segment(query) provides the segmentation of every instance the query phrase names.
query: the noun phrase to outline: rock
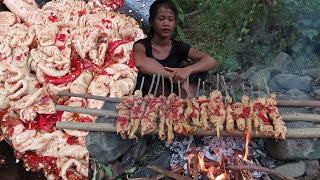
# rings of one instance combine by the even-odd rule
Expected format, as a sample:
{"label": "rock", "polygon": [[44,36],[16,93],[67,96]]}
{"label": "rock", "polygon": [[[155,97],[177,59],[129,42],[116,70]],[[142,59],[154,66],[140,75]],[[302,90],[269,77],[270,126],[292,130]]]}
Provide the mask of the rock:
{"label": "rock", "polygon": [[131,175],[130,178],[137,178],[152,177],[158,174],[158,173],[146,167],[149,166],[153,166],[151,165],[159,166],[165,169],[170,169],[170,162],[172,154],[172,152],[165,147],[162,143],[157,140],[153,140],[149,146],[147,146],[147,149],[145,154],[144,155],[144,156],[149,158],[143,161],[145,162],[139,162],[143,164],[143,166],[142,167]]}
{"label": "rock", "polygon": [[293,139],[279,140],[277,141],[273,139],[269,139],[265,142],[267,142],[267,150],[270,155],[274,158],[278,160],[309,160],[320,159],[320,140],[316,138],[312,139]]}
{"label": "rock", "polygon": [[311,179],[320,178],[320,169],[319,162],[318,160],[315,160],[311,161],[304,161],[304,162],[306,166],[306,175],[309,176],[307,177]]}
{"label": "rock", "polygon": [[247,71],[242,73],[241,75],[240,73],[240,77],[244,80],[248,80],[253,74],[259,70],[259,67],[255,66],[251,66]]}
{"label": "rock", "polygon": [[288,90],[293,89],[295,88],[305,92],[310,92],[312,87],[312,78],[308,76],[301,76],[290,74],[279,74],[275,76],[275,77],[271,79],[269,84],[273,89],[282,90]]}
{"label": "rock", "polygon": [[[279,167],[274,168],[274,170],[282,174],[290,176],[295,178],[303,175],[304,174],[306,169],[305,165],[306,164],[302,161],[299,162],[287,163],[279,166]],[[279,178],[271,174],[269,175],[275,180],[281,180],[281,178]]]}
{"label": "rock", "polygon": [[239,81],[240,79],[239,74],[236,72],[229,72],[224,75],[226,82],[228,82]]}
{"label": "rock", "polygon": [[292,58],[288,54],[284,52],[280,52],[276,57],[274,61],[274,68],[275,68],[283,70],[287,70],[285,71],[290,72],[292,73],[296,71],[297,69],[297,67],[295,63]]}
{"label": "rock", "polygon": [[137,161],[142,157],[145,152],[146,148],[146,140],[143,136],[142,138],[139,138],[139,140],[135,142],[133,146],[124,154],[123,154],[122,158],[122,162],[124,165],[124,167],[125,169],[132,168],[132,167],[136,161]]}
{"label": "rock", "polygon": [[316,100],[320,100],[320,89],[316,89],[318,90],[313,91],[311,94],[312,97]]}
{"label": "rock", "polygon": [[98,160],[100,163],[107,164],[115,160],[125,153],[133,144],[134,140],[123,139],[117,134],[116,133],[96,132],[90,132],[86,137],[86,146],[89,152],[90,156],[91,156]]}
{"label": "rock", "polygon": [[310,68],[312,69],[307,69],[302,71],[302,73],[305,73],[303,74],[308,75],[314,79],[318,79],[320,76],[320,68]]}
{"label": "rock", "polygon": [[256,72],[254,72],[247,82],[247,83],[247,85],[251,85],[249,84],[248,83],[252,82],[254,89],[257,89],[257,80],[259,80],[261,85],[261,90],[265,90],[266,89],[264,85],[264,81],[263,78],[265,78],[267,82],[268,83],[270,79],[270,74],[273,69],[274,68],[263,68],[265,69],[261,69]]}
{"label": "rock", "polygon": [[306,99],[310,99],[308,95],[305,93],[296,88],[292,89],[291,89],[286,92],[286,95],[288,95],[290,99],[296,99],[301,100]]}

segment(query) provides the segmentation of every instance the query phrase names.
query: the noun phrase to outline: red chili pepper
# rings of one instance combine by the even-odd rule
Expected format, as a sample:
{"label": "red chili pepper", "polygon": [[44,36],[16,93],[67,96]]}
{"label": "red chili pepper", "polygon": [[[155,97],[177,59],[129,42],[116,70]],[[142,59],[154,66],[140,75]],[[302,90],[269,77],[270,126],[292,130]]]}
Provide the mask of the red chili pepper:
{"label": "red chili pepper", "polygon": [[17,55],[16,60],[20,61],[22,58],[22,54],[18,55],[18,57]]}
{"label": "red chili pepper", "polygon": [[38,82],[35,86],[36,89],[39,89],[41,86],[40,82],[39,84]]}
{"label": "red chili pepper", "polygon": [[73,136],[69,137],[67,140],[67,144],[72,145],[76,143],[79,143],[78,138]]}
{"label": "red chili pepper", "polygon": [[53,116],[51,120],[53,124],[54,126],[57,121],[61,121],[62,117],[64,111],[57,111],[55,115],[56,116]]}
{"label": "red chili pepper", "polygon": [[207,100],[196,100],[198,101],[196,102],[201,104],[202,103],[207,103],[211,101]]}
{"label": "red chili pepper", "polygon": [[85,69],[89,68],[93,66],[93,64],[90,60],[86,59],[83,59],[82,62],[84,70]]}
{"label": "red chili pepper", "polygon": [[57,38],[55,38],[59,41],[64,42],[66,37],[66,34],[59,34]]}
{"label": "red chili pepper", "polygon": [[259,112],[258,117],[262,119],[265,124],[269,124],[268,118],[261,113],[260,114]]}
{"label": "red chili pepper", "polygon": [[78,16],[80,17],[85,14],[86,14],[86,9],[82,9],[84,10],[78,11]]}
{"label": "red chili pepper", "polygon": [[100,74],[103,75],[113,76],[115,74],[110,74],[106,72],[108,71],[103,70]]}
{"label": "red chili pepper", "polygon": [[79,122],[92,122],[92,119],[91,119],[87,117],[82,117],[77,120]]}
{"label": "red chili pepper", "polygon": [[123,6],[123,0],[114,0],[114,3],[118,6],[120,7],[118,8],[122,8]]}
{"label": "red chili pepper", "polygon": [[52,132],[52,130],[53,130],[51,121],[47,121],[49,120],[43,115],[39,115],[38,123],[38,127],[43,130],[47,132]]}
{"label": "red chili pepper", "polygon": [[56,15],[50,14],[52,15],[48,17],[48,20],[52,22],[57,22],[58,21],[58,17]]}
{"label": "red chili pepper", "polygon": [[126,118],[122,117],[118,117],[117,119],[117,123],[120,123],[121,126],[125,126],[125,125],[128,121]]}
{"label": "red chili pepper", "polygon": [[73,71],[69,74],[66,75],[62,77],[52,77],[45,74],[44,79],[46,83],[51,83],[55,85],[59,85],[64,84],[71,82],[77,78],[81,73],[80,71],[76,70]]}
{"label": "red chili pepper", "polygon": [[127,64],[130,68],[131,68],[135,67],[134,60],[134,55],[133,51],[131,51],[130,56],[130,58]]}
{"label": "red chili pepper", "polygon": [[243,114],[245,118],[249,116],[250,114],[250,107],[244,107],[243,110]]}
{"label": "red chili pepper", "polygon": [[120,45],[125,44],[131,42],[125,39],[121,39],[123,40],[118,40],[113,42],[109,42],[107,52],[108,54],[112,54],[116,48]]}
{"label": "red chili pepper", "polygon": [[71,63],[78,71],[82,71],[82,66],[80,60],[81,59],[75,58],[71,58]]}

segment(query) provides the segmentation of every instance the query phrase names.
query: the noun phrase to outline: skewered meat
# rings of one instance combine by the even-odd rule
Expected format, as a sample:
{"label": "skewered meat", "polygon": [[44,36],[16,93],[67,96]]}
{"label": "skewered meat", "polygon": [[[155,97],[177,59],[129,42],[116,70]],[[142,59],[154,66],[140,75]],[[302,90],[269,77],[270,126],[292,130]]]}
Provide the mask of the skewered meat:
{"label": "skewered meat", "polygon": [[208,105],[208,110],[210,122],[215,126],[217,133],[218,138],[220,135],[220,133],[223,129],[224,122],[226,118],[226,111],[223,104],[221,91],[215,90],[210,93],[210,101]]}
{"label": "skewered meat", "polygon": [[[187,127],[188,131],[187,132],[191,131],[195,131],[196,130],[196,126],[201,127],[202,127],[202,123],[201,125],[200,121],[199,104],[194,100],[196,99],[191,100],[187,99],[186,101],[188,106],[184,113],[184,122],[188,128]],[[189,126],[191,117],[192,121],[194,128],[193,128]]]}
{"label": "skewered meat", "polygon": [[228,95],[226,97],[226,108],[225,106],[226,110],[226,131],[229,133],[233,133],[234,131],[234,120],[232,115],[233,111],[232,106],[232,97]]}
{"label": "skewered meat", "polygon": [[124,140],[126,137],[127,132],[130,130],[130,110],[133,106],[134,100],[134,96],[130,96],[125,98],[124,99],[121,103],[120,103],[116,105],[117,109],[119,110],[119,114],[118,117],[116,121],[116,125],[117,133],[119,133]]}
{"label": "skewered meat", "polygon": [[168,144],[172,144],[173,142],[174,137],[173,128],[173,118],[174,114],[173,113],[172,100],[176,95],[173,93],[172,93],[167,97],[166,106],[168,114],[166,117],[165,122],[166,120],[167,132],[168,130],[167,135],[167,142]]}
{"label": "skewered meat", "polygon": [[166,119],[169,117],[167,117],[169,113],[169,111],[167,109],[167,103],[166,105],[167,100],[165,96],[163,95],[162,95],[158,97],[159,107],[159,116],[160,120],[159,127],[159,138],[160,140],[164,140],[166,137],[165,129]]}
{"label": "skewered meat", "polygon": [[252,128],[252,116],[253,110],[250,105],[250,100],[248,96],[244,95],[242,97],[243,113],[244,118],[246,123],[246,130],[249,132],[251,132]]}
{"label": "skewered meat", "polygon": [[[151,94],[147,95],[143,98],[149,102],[143,102],[142,105],[148,104],[145,112],[141,121],[141,135],[149,134],[155,130],[158,126],[157,120],[159,112],[159,108],[161,104],[158,99],[158,98]],[[143,109],[143,106],[142,107]]]}
{"label": "skewered meat", "polygon": [[192,103],[193,102],[189,101],[191,109],[191,113],[187,111],[184,114],[184,108],[183,99],[175,94],[171,99],[172,108],[173,114],[172,113],[173,128],[175,132],[179,134],[186,133],[193,131],[194,131],[194,128],[189,125],[189,120],[188,118],[191,114],[193,110],[192,109]]}
{"label": "skewered meat", "polygon": [[285,136],[287,132],[287,127],[286,127],[284,122],[281,117],[277,107],[275,106],[277,105],[276,98],[276,94],[271,94],[271,97],[267,99],[267,112],[270,117],[272,121],[273,127],[274,125],[274,130],[275,134],[274,135],[275,139],[285,139]]}
{"label": "skewered meat", "polygon": [[233,111],[232,115],[234,120],[236,121],[237,126],[239,130],[244,131],[245,127],[245,119],[243,115],[243,108],[242,103],[238,102],[237,102],[232,105]]}
{"label": "skewered meat", "polygon": [[206,96],[202,95],[198,97],[197,101],[200,105],[200,109],[199,107],[200,113],[200,122],[202,125],[202,130],[204,130],[205,131],[210,129],[210,127],[208,121],[208,117],[207,108],[209,101]]}
{"label": "skewered meat", "polygon": [[255,103],[254,108],[254,110],[257,114],[259,122],[259,130],[262,134],[267,136],[270,135],[274,135],[275,131],[274,133],[273,127],[270,123],[267,116],[266,103],[266,99],[261,97],[259,97]]}
{"label": "skewered meat", "polygon": [[[137,90],[134,92],[133,99],[133,104],[131,109],[130,110],[130,128],[128,132],[129,137],[130,139],[135,138],[137,138],[134,133],[138,130],[141,120],[143,117],[146,106],[146,102],[143,101],[142,92],[143,91]],[[144,133],[142,129],[147,130],[142,127],[141,132],[143,135]]]}

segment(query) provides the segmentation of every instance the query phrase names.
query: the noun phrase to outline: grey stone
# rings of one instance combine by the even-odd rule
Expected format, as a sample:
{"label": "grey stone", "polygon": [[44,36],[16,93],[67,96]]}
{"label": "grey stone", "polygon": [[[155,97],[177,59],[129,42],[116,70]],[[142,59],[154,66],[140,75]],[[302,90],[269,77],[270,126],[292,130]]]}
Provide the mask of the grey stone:
{"label": "grey stone", "polygon": [[306,166],[306,175],[311,179],[320,178],[320,169],[319,162],[318,160],[314,160],[312,161],[304,161]]}
{"label": "grey stone", "polygon": [[280,52],[276,57],[274,61],[274,68],[277,68],[283,70],[287,70],[289,72],[295,72],[297,69],[297,67],[295,63],[292,58],[288,54],[284,52]]}
{"label": "grey stone", "polygon": [[104,164],[107,164],[115,160],[125,153],[132,145],[134,141],[133,140],[123,139],[117,134],[116,133],[96,132],[90,132],[86,137],[86,146],[89,152],[89,154],[100,162]]}
{"label": "grey stone", "polygon": [[296,88],[292,89],[291,89],[286,92],[286,96],[287,94],[290,98],[291,99],[296,99],[301,100],[306,99],[310,99],[308,95],[305,93]]}
{"label": "grey stone", "polygon": [[293,139],[279,140],[277,141],[273,139],[269,139],[265,142],[267,142],[267,150],[270,155],[274,158],[278,160],[309,160],[320,159],[320,140],[316,138],[312,139]]}
{"label": "grey stone", "polygon": [[150,161],[144,166],[139,169],[139,170],[132,174],[133,175],[129,178],[136,178],[147,177],[151,177],[156,175],[160,173],[158,173],[146,167],[149,166],[159,166],[165,169],[170,169],[170,162],[172,154],[172,152],[166,149],[162,150],[159,151],[161,151],[159,154],[158,158],[155,159]]}
{"label": "grey stone", "polygon": [[251,85],[249,84],[248,83],[252,83],[254,89],[257,90],[257,80],[259,80],[261,87],[260,85],[261,90],[265,90],[266,89],[264,83],[264,79],[262,78],[265,78],[267,82],[268,83],[270,79],[270,74],[273,69],[274,68],[263,68],[265,69],[261,69],[253,73],[251,77],[250,76],[249,81],[247,81],[247,85]]}
{"label": "grey stone", "polygon": [[302,73],[305,73],[303,74],[308,75],[314,79],[316,79],[320,77],[320,68],[310,68],[312,69],[307,69],[302,71]]}
{"label": "grey stone", "polygon": [[269,84],[271,88],[282,90],[288,90],[296,88],[302,91],[306,92],[310,92],[312,87],[312,78],[308,76],[301,76],[290,74],[278,74],[273,78],[271,79]]}
{"label": "grey stone", "polygon": [[320,89],[318,89],[316,90],[311,93],[312,97],[316,100],[320,100]]}
{"label": "grey stone", "polygon": [[247,80],[256,72],[261,68],[256,66],[251,66],[249,69],[241,74],[240,73],[240,77],[244,80]]}
{"label": "grey stone", "polygon": [[[278,167],[274,168],[274,170],[280,172],[282,174],[290,176],[295,178],[301,176],[305,173],[305,163],[302,161],[298,162],[296,162],[283,164]],[[271,174],[269,175],[275,180],[281,180],[281,178],[279,178]]]}
{"label": "grey stone", "polygon": [[225,79],[227,82],[238,81],[240,80],[240,77],[238,73],[236,72],[229,72],[224,75]]}
{"label": "grey stone", "polygon": [[146,140],[143,136],[142,138],[138,138],[140,139],[136,142],[134,144],[128,151],[123,154],[122,158],[122,162],[124,165],[124,167],[125,169],[132,168],[134,164],[137,161],[142,157],[145,152],[146,148]]}

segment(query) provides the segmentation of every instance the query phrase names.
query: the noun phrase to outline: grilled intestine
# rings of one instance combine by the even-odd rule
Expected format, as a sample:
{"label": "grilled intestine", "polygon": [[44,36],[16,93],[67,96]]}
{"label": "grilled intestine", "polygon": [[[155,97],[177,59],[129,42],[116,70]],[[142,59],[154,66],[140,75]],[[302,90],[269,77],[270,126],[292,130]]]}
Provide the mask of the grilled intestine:
{"label": "grilled intestine", "polygon": [[137,74],[137,70],[134,66],[132,49],[133,42],[145,37],[145,36],[137,21],[132,18],[113,11],[121,5],[112,1],[99,3],[99,1],[88,1],[54,0],[47,3],[41,8],[32,0],[4,0],[2,1],[11,12],[0,12],[0,98],[2,102],[0,106],[3,115],[0,122],[2,133],[1,139],[6,138],[15,149],[18,158],[24,160],[26,168],[36,171],[43,170],[48,179],[88,178],[88,152],[84,144],[84,139],[88,132],[73,130],[57,130],[54,125],[57,121],[76,122],[94,122],[97,117],[90,115],[57,111],[54,105],[59,104],[77,107],[85,107],[98,109],[102,108],[104,102],[95,100],[88,100],[76,97],[66,98],[58,98],[57,92],[66,92],[117,97],[123,97],[129,94],[133,87]]}

